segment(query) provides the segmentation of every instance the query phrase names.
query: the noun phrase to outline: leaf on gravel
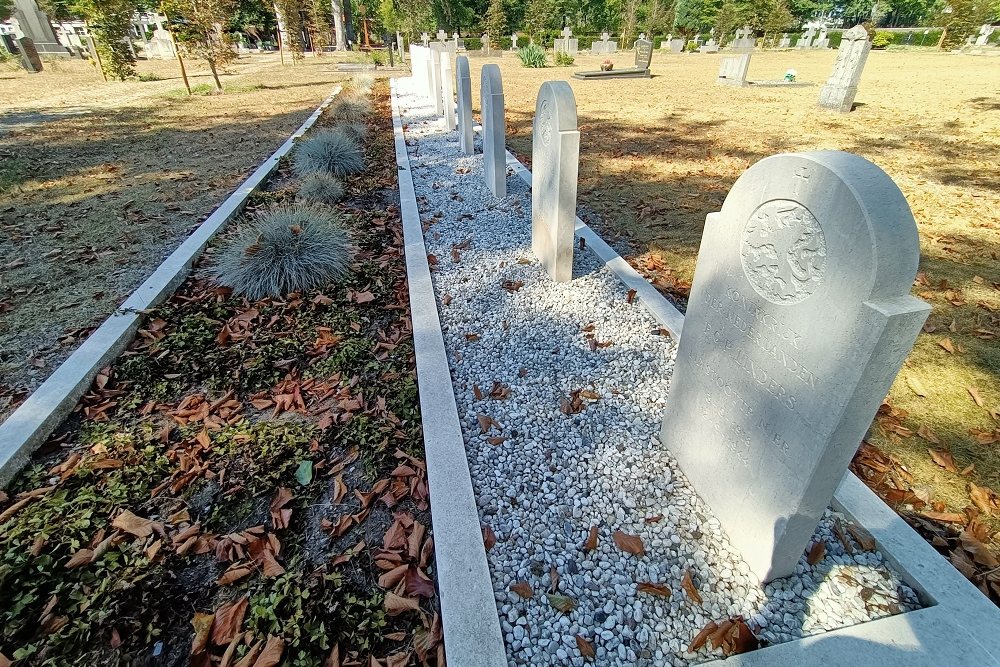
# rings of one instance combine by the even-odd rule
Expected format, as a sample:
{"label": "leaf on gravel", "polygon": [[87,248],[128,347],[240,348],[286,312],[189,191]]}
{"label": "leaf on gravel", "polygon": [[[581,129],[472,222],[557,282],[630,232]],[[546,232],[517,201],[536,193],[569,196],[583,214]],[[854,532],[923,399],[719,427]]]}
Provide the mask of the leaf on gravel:
{"label": "leaf on gravel", "polygon": [[517,291],[522,288],[524,284],[523,281],[518,281],[506,280],[502,283],[502,287],[509,292],[513,292]]}
{"label": "leaf on gravel", "polygon": [[984,406],[984,402],[979,393],[978,389],[970,386],[966,388],[968,392],[977,406],[982,407]]}
{"label": "leaf on gravel", "polygon": [[580,391],[580,396],[587,399],[592,400],[596,400],[600,399],[600,394],[591,390],[584,389]]}
{"label": "leaf on gravel", "polygon": [[162,526],[151,520],[139,517],[128,510],[125,510],[112,521],[112,526],[132,535],[136,537],[145,538],[152,534],[153,530],[159,527],[158,533],[162,531]]}
{"label": "leaf on gravel", "polygon": [[665,585],[661,584],[657,584],[650,582],[640,582],[637,587],[637,591],[657,596],[669,598],[672,594],[671,589]]}
{"label": "leaf on gravel", "polygon": [[695,652],[702,648],[706,643],[709,637],[718,630],[718,626],[714,621],[710,621],[702,629],[692,640],[688,647],[688,652]]}
{"label": "leaf on gravel", "polygon": [[864,551],[873,551],[876,547],[876,542],[873,536],[865,529],[859,526],[852,524],[847,524],[846,529]]}
{"label": "leaf on gravel", "polygon": [[595,550],[598,546],[598,526],[595,525],[591,527],[588,537],[584,545],[584,550],[588,552]]}
{"label": "leaf on gravel", "polygon": [[192,656],[199,654],[204,651],[208,643],[215,616],[215,614],[209,614],[196,612],[191,620],[194,630],[191,653]]}
{"label": "leaf on gravel", "polygon": [[481,432],[485,434],[489,431],[492,426],[497,425],[493,418],[487,415],[481,413],[477,415],[477,419],[481,429]]}
{"label": "leaf on gravel", "polygon": [[280,637],[272,636],[269,635],[266,643],[264,647],[253,666],[254,667],[274,667],[280,663],[285,646],[284,640]]}
{"label": "leaf on gravel", "polygon": [[412,598],[405,598],[388,591],[384,601],[384,607],[388,616],[396,616],[408,611],[419,611],[419,604],[417,600]]}
{"label": "leaf on gravel", "polygon": [[906,376],[906,383],[914,393],[919,397],[927,397],[927,392],[920,380],[912,376]]}
{"label": "leaf on gravel", "polygon": [[577,604],[574,598],[558,594],[547,594],[547,598],[551,606],[564,614],[568,614],[576,608]]}
{"label": "leaf on gravel", "polygon": [[693,581],[689,570],[685,570],[681,583],[682,587],[689,599],[698,604],[702,604],[703,600]]}
{"label": "leaf on gravel", "polygon": [[958,471],[957,467],[951,453],[945,450],[928,449],[929,454],[934,462],[941,467],[950,472],[957,473]]}
{"label": "leaf on gravel", "polygon": [[483,541],[486,551],[490,551],[495,545],[497,541],[496,535],[490,526],[486,524],[482,524]]}
{"label": "leaf on gravel", "polygon": [[211,640],[212,644],[220,646],[229,644],[241,629],[248,604],[248,597],[245,595],[235,602],[224,605],[217,610],[211,632]]}
{"label": "leaf on gravel", "polygon": [[554,566],[550,566],[550,585],[549,589],[551,593],[556,593],[558,589],[558,585],[560,580],[559,574],[557,570]]}
{"label": "leaf on gravel", "polygon": [[823,559],[826,553],[826,546],[824,541],[820,540],[812,545],[812,546],[809,550],[807,557],[807,561],[809,565],[815,565]]}
{"label": "leaf on gravel", "polygon": [[637,292],[635,289],[629,289],[627,295],[627,299],[626,299],[628,304],[632,304],[634,302]]}
{"label": "leaf on gravel", "polygon": [[645,551],[643,543],[639,536],[627,534],[619,530],[613,531],[613,540],[620,550],[641,557],[645,555]]}
{"label": "leaf on gravel", "polygon": [[575,635],[576,642],[581,655],[585,658],[595,658],[596,654],[594,649],[590,642],[589,642],[580,635]]}
{"label": "leaf on gravel", "polygon": [[473,387],[473,392],[475,400],[479,401],[483,400],[484,396],[483,392],[478,386],[474,384]]}
{"label": "leaf on gravel", "polygon": [[295,474],[296,479],[301,486],[308,486],[311,482],[313,478],[313,462],[307,459],[300,462]]}
{"label": "leaf on gravel", "polygon": [[533,599],[534,593],[530,585],[525,580],[511,585],[508,589],[525,599]]}

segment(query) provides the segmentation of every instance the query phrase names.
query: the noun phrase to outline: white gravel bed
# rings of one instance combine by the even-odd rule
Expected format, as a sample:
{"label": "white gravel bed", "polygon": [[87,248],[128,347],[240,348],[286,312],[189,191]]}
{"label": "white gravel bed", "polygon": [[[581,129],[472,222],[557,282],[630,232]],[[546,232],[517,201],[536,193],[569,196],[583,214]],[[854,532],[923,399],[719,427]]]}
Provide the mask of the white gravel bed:
{"label": "white gravel bed", "polygon": [[[832,529],[842,518],[829,511],[814,538],[825,542],[826,556],[812,567],[803,555],[794,576],[760,586],[657,438],[677,347],[639,303],[629,304],[625,287],[588,251],[576,251],[573,282],[559,285],[549,279],[530,251],[530,190],[517,178],[508,176],[508,196],[497,201],[482,182],[482,155],[460,156],[456,132],[446,132],[425,99],[415,94],[410,80],[403,79],[399,91],[411,167],[429,254],[435,255],[434,284],[481,519],[498,538],[488,555],[510,665],[584,665],[576,635],[592,643],[599,665],[685,665],[723,656],[720,650],[686,651],[690,640],[710,621],[741,614],[764,642],[776,643],[916,608],[920,603],[878,552],[864,552],[855,541],[849,554]],[[646,553],[641,558],[619,550],[611,536],[617,530],[641,537]],[[573,611],[561,614],[549,601],[552,567],[558,573],[557,592],[576,601]],[[580,413],[566,415],[559,406],[575,390],[587,390]],[[636,592],[639,581],[669,586],[670,598]],[[680,584],[688,571],[704,602],[691,601]],[[535,594],[527,600],[508,588],[526,581]],[[598,548],[588,552],[584,547],[592,526],[598,526]]]}

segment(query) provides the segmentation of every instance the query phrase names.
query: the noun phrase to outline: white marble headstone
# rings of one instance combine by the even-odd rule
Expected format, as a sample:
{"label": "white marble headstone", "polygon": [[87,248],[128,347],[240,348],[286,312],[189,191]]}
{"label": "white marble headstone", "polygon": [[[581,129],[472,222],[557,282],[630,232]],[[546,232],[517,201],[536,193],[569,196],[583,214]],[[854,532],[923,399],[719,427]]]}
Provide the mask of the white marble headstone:
{"label": "white marble headstone", "polygon": [[443,49],[441,43],[432,43],[429,48],[429,52],[430,72],[429,76],[430,88],[430,96],[434,104],[436,116],[442,116],[444,112],[443,105],[443,96],[441,74],[441,61]]}
{"label": "white marble headstone", "polygon": [[453,78],[452,55],[448,50],[443,50],[441,54],[441,73],[443,104],[443,110],[444,126],[447,131],[455,130],[456,116],[454,93],[455,78]]}
{"label": "white marble headstone", "polygon": [[572,278],[580,136],[577,123],[577,108],[574,94],[567,81],[549,81],[542,84],[537,97],[532,136],[532,250],[552,279],[558,282],[569,282]]}
{"label": "white marble headstone", "polygon": [[482,139],[484,162],[484,174],[487,185],[492,193],[497,197],[506,197],[506,159],[505,136],[505,110],[501,72],[497,64],[487,64],[482,67],[481,78],[481,97]]}
{"label": "white marble headstone", "polygon": [[758,162],[737,180],[719,212],[707,217],[660,436],[699,495],[705,500],[753,572],[763,581],[791,575],[928,314],[929,305],[909,295],[920,257],[916,225],[903,194],[882,170],[857,155],[835,151],[775,155]]}
{"label": "white marble headstone", "polygon": [[859,24],[843,34],[833,71],[820,93],[819,106],[847,113],[851,111],[859,83],[871,46],[867,31]]}
{"label": "white marble headstone", "polygon": [[466,56],[457,56],[456,61],[457,120],[460,150],[466,155],[474,155],[474,136],[471,94],[471,79],[469,61]]}

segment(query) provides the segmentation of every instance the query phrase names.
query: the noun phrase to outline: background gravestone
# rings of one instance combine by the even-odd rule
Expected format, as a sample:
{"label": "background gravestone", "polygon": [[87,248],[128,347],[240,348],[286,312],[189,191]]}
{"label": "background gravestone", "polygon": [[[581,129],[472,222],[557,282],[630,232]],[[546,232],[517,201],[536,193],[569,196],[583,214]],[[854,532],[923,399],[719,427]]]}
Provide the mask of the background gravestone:
{"label": "background gravestone", "polygon": [[497,197],[506,197],[505,108],[501,73],[497,64],[487,64],[482,67],[481,78],[481,98],[482,138],[484,161],[484,177],[491,192]]}
{"label": "background gravestone", "polygon": [[70,51],[59,42],[55,34],[48,16],[45,12],[41,11],[36,0],[14,0],[14,13],[13,17],[17,19],[20,30],[24,36],[33,42],[33,52],[51,56],[70,57]]}
{"label": "background gravestone", "polygon": [[469,61],[466,56],[457,56],[456,61],[456,86],[458,103],[457,108],[457,116],[460,150],[466,155],[474,155],[474,135],[471,98],[471,79]]}
{"label": "background gravestone", "polygon": [[550,81],[542,84],[537,97],[532,137],[532,249],[552,279],[558,282],[569,282],[572,278],[574,234],[575,227],[580,135],[577,125],[577,112],[574,94],[567,81]]}
{"label": "background gravestone", "polygon": [[16,40],[24,68],[29,72],[37,73],[43,71],[43,66],[40,58],[32,40],[26,37],[23,37]]}
{"label": "background gravestone", "polygon": [[928,314],[929,306],[909,294],[920,256],[916,224],[902,193],[885,173],[865,159],[841,151],[775,155],[757,163],[737,180],[719,213],[708,214],[661,431],[661,441],[669,448],[697,492],[706,501],[754,573],[763,581],[791,574]]}
{"label": "background gravestone", "polygon": [[435,109],[436,116],[442,116],[444,112],[441,72],[442,45],[439,43],[432,43],[430,47],[430,66],[429,71],[430,93]]}
{"label": "background gravestone", "polygon": [[749,66],[751,55],[750,53],[745,53],[738,55],[721,59],[717,83],[724,85],[736,86],[741,87],[746,85],[746,78]]}
{"label": "background gravestone", "polygon": [[455,130],[456,118],[454,92],[455,79],[453,77],[451,55],[448,51],[441,52],[441,73],[444,119],[444,126],[447,131]]}
{"label": "background gravestone", "polygon": [[821,90],[819,100],[819,106],[846,113],[852,110],[858,86],[871,46],[867,31],[859,24],[843,34],[833,72]]}

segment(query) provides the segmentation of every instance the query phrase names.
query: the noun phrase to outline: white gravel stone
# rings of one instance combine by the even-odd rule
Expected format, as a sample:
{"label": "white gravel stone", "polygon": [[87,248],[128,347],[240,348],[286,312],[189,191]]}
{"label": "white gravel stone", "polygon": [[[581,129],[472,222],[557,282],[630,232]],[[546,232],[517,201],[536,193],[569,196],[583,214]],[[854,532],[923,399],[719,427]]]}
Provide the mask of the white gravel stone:
{"label": "white gravel stone", "polygon": [[[447,132],[409,80],[402,79],[398,90],[414,184],[429,252],[436,257],[433,278],[471,473],[483,522],[492,527],[499,541],[488,554],[510,665],[578,665],[577,633],[592,642],[600,665],[686,665],[721,657],[719,651],[686,652],[688,643],[708,621],[740,613],[767,642],[781,642],[920,607],[917,597],[878,554],[846,553],[832,527],[841,518],[828,510],[814,538],[825,543],[826,557],[811,567],[803,556],[793,576],[762,586],[751,574],[657,438],[675,356],[675,345],[639,303],[628,304],[626,287],[589,251],[576,250],[572,283],[553,283],[530,251],[530,190],[509,173],[506,196],[497,200],[484,185],[482,155],[462,156],[455,131]],[[641,558],[620,551],[611,537],[614,530],[640,536],[647,553]],[[578,606],[568,614],[559,613],[548,601],[553,566],[559,574],[557,593],[573,598]],[[578,414],[563,414],[559,404],[576,389],[595,393]],[[670,586],[670,599],[637,592],[636,583],[646,580]],[[697,606],[682,592],[681,577],[689,570],[704,602]],[[536,594],[525,600],[507,590],[517,581],[526,581]],[[599,526],[598,547],[589,553],[582,548],[592,526]],[[480,415],[494,420],[483,433]]]}

